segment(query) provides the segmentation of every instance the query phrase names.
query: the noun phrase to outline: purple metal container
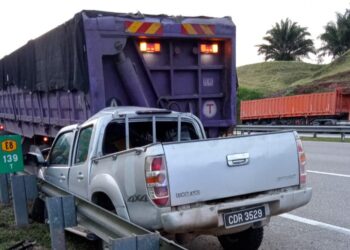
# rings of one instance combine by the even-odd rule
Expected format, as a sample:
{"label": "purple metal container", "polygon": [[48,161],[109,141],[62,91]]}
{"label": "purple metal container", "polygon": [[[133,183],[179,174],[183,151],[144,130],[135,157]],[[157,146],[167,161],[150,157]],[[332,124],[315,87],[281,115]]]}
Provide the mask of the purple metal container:
{"label": "purple metal container", "polygon": [[[81,122],[105,107],[111,105],[159,107],[184,112],[192,112],[201,119],[210,137],[217,136],[219,132],[228,128],[236,123],[236,96],[237,80],[235,60],[235,27],[230,18],[190,17],[178,17],[122,14],[93,11],[84,11],[79,13],[71,20],[34,40],[0,61],[0,121],[8,131],[30,137],[37,135],[47,135],[53,137],[62,126]],[[140,42],[148,43],[147,51],[141,51]],[[219,48],[216,53],[210,53],[213,43]],[[159,46],[159,52],[149,52],[155,46]]]}

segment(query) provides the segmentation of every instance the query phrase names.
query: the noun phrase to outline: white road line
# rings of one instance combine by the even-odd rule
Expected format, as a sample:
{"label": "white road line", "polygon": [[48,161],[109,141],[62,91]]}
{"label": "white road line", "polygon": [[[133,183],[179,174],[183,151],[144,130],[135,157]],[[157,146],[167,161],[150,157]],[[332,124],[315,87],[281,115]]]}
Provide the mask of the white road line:
{"label": "white road line", "polygon": [[327,175],[342,177],[350,178],[350,175],[340,174],[333,173],[327,172],[314,171],[312,170],[307,170],[307,172],[312,173]]}
{"label": "white road line", "polygon": [[308,219],[294,215],[287,213],[283,214],[278,216],[289,219],[295,221],[310,225],[315,226],[333,231],[334,231],[345,234],[350,236],[350,229],[337,226],[321,222],[314,220]]}

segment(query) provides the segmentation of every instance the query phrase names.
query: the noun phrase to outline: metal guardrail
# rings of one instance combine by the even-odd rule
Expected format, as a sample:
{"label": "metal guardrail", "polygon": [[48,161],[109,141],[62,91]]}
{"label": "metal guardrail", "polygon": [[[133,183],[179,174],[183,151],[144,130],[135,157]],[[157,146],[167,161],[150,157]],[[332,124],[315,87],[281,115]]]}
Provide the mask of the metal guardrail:
{"label": "metal guardrail", "polygon": [[76,207],[77,223],[96,235],[104,241],[108,243],[112,240],[120,238],[140,236],[141,237],[154,234],[159,238],[159,247],[155,249],[166,250],[172,250],[185,249],[176,243],[161,236],[157,233],[154,233],[143,228],[114,214],[84,199],[78,197],[43,180],[39,180],[38,188],[40,193],[47,197],[68,196],[66,195],[74,196],[75,206]]}
{"label": "metal guardrail", "polygon": [[256,131],[261,132],[259,131],[265,132],[269,131],[288,130],[296,130],[297,132],[308,133],[350,133],[350,126],[300,126],[288,125],[290,126],[284,125],[286,126],[280,125],[238,125],[234,128],[239,131]]}
{"label": "metal guardrail", "polygon": [[346,134],[350,134],[350,126],[300,126],[288,125],[290,126],[284,125],[238,125],[236,126],[235,127],[235,131],[248,132],[268,132],[284,130],[294,130],[300,133],[310,133],[314,134],[314,136],[318,133],[325,133],[340,134],[341,138],[344,139]]}

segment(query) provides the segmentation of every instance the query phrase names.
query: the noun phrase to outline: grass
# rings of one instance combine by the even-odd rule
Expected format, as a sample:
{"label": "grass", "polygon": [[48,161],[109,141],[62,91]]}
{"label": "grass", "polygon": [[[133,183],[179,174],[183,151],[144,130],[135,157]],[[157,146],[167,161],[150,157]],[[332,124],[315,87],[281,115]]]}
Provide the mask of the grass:
{"label": "grass", "polygon": [[237,96],[238,100],[247,100],[258,99],[263,97],[263,94],[260,92],[253,89],[242,87],[241,86],[238,90]]}
{"label": "grass", "polygon": [[43,224],[34,223],[29,226],[20,228],[15,228],[15,222],[12,207],[10,206],[0,206],[0,249],[6,249],[18,242],[24,240],[32,241],[36,241],[38,249],[50,249],[50,239],[48,227],[47,225]]}
{"label": "grass", "polygon": [[[16,228],[15,221],[12,206],[4,206],[0,205],[0,249],[7,249],[12,246],[16,243],[22,241],[22,240],[35,241],[37,242],[34,249],[39,250],[47,249],[51,249],[51,244],[49,228],[48,224],[32,223],[25,227]],[[97,245],[96,242],[92,242],[88,241],[84,238],[66,232],[67,249],[79,249],[83,250],[88,249],[96,249]]]}
{"label": "grass", "polygon": [[304,93],[330,91],[338,86],[345,87],[350,87],[350,50],[329,64],[325,65],[310,64],[302,62],[288,61],[280,61],[266,62],[242,66],[237,68],[239,83],[240,87],[247,89],[254,90],[262,94],[262,97],[290,95]]}
{"label": "grass", "polygon": [[280,91],[285,89],[294,83],[300,80],[304,79],[317,72],[325,66],[321,65],[317,65],[299,62],[274,61],[276,62],[265,62],[261,63],[242,66],[237,69],[239,83],[240,87],[248,89],[252,89],[262,94],[262,96],[269,96],[276,92]]}
{"label": "grass", "polygon": [[350,50],[344,54],[336,59],[331,63],[327,65],[326,65],[319,71],[315,73],[312,77],[315,79],[320,79],[325,78],[330,76],[334,76],[340,73],[349,71],[350,65]]}
{"label": "grass", "polygon": [[311,137],[301,137],[302,140],[307,141],[325,142],[337,142],[350,143],[350,138],[344,138],[346,139],[342,141],[340,138],[331,138],[315,137],[317,138]]}

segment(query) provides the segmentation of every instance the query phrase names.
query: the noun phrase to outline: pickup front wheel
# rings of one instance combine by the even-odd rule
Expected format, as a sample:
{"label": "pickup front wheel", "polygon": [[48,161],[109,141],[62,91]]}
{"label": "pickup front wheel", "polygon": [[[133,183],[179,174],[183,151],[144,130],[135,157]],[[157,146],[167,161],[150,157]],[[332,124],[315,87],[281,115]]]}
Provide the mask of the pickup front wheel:
{"label": "pickup front wheel", "polygon": [[222,246],[225,250],[229,250],[233,249],[238,250],[254,250],[258,249],[262,242],[263,236],[263,227],[259,228],[255,229],[251,228],[247,230],[238,233],[225,235],[218,236],[218,239]]}

